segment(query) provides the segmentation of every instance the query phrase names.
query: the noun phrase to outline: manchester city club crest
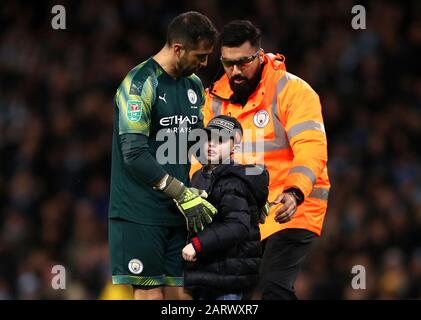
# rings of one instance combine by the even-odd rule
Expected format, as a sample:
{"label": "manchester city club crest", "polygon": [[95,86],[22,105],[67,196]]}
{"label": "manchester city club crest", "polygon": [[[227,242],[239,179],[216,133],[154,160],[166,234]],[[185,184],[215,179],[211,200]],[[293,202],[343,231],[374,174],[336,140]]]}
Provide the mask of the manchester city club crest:
{"label": "manchester city club crest", "polygon": [[268,124],[269,120],[269,115],[267,111],[265,110],[260,110],[256,112],[254,116],[254,122],[255,126],[259,128],[263,128]]}
{"label": "manchester city club crest", "polygon": [[197,94],[192,89],[188,89],[187,92],[188,98],[191,103],[194,104],[197,102]]}
{"label": "manchester city club crest", "polygon": [[143,263],[138,259],[133,259],[129,261],[128,267],[131,273],[136,274],[140,274],[143,270]]}

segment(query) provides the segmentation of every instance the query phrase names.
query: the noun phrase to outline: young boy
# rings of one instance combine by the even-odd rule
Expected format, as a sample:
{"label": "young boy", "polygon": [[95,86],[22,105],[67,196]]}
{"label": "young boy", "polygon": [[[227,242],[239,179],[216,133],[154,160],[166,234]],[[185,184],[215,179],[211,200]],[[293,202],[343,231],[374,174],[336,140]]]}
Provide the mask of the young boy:
{"label": "young boy", "polygon": [[208,133],[208,142],[205,146],[204,150],[207,157],[207,164],[201,169],[194,173],[191,182],[192,187],[206,191],[208,201],[217,208],[219,213],[215,217],[213,222],[203,231],[192,236],[189,242],[182,251],[182,257],[187,261],[184,276],[185,286],[193,289],[194,299],[224,300],[240,300],[257,285],[259,268],[262,252],[259,227],[260,215],[267,202],[269,178],[268,171],[264,168],[251,165],[241,165],[233,162],[234,147],[240,142],[243,131],[240,123],[234,118],[222,115],[212,119],[205,129]]}

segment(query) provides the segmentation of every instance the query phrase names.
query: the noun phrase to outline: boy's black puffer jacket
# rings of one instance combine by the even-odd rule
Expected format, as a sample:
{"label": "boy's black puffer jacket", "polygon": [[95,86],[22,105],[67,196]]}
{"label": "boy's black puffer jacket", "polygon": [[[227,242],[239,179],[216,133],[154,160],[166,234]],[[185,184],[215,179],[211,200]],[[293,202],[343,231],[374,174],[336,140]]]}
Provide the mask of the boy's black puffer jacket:
{"label": "boy's black puffer jacket", "polygon": [[[208,201],[218,209],[218,213],[211,224],[207,225],[203,231],[197,234],[202,249],[197,255],[197,261],[187,263],[184,278],[186,287],[202,287],[212,290],[230,292],[241,292],[251,288],[257,284],[258,278],[258,272],[262,254],[259,227],[259,209],[264,206],[268,196],[269,175],[267,170],[250,165],[241,165],[232,163],[219,165],[212,173],[207,173],[203,168],[195,173],[192,178],[191,186],[200,189],[206,190],[208,194]],[[253,175],[246,174],[246,169],[259,172]]]}

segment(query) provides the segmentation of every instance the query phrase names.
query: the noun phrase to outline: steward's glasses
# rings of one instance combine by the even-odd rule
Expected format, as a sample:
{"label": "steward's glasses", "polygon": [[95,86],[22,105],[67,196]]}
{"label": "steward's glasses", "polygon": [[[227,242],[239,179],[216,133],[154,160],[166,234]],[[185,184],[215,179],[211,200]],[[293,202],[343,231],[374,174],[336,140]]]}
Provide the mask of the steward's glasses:
{"label": "steward's glasses", "polygon": [[247,57],[243,57],[239,59],[235,60],[230,60],[226,59],[221,56],[220,59],[220,60],[224,67],[229,68],[234,67],[232,66],[237,65],[238,68],[243,68],[251,64],[252,61],[259,55],[260,51],[260,48],[256,53],[252,55]]}

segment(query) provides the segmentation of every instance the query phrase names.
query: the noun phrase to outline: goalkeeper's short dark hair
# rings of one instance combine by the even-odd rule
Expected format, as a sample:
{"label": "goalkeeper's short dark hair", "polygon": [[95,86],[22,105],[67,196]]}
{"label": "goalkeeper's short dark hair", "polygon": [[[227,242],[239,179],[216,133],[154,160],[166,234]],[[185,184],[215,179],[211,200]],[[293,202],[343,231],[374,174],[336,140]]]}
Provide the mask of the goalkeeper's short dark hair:
{"label": "goalkeeper's short dark hair", "polygon": [[261,48],[261,34],[260,29],[253,25],[252,21],[246,20],[233,20],[224,26],[223,30],[221,34],[221,46],[232,47],[238,47],[245,43],[245,42],[249,41],[252,46],[256,48]]}
{"label": "goalkeeper's short dark hair", "polygon": [[170,45],[176,42],[180,43],[188,49],[195,49],[199,44],[199,42],[203,40],[213,46],[217,38],[217,31],[208,17],[198,12],[191,11],[179,15],[174,18],[169,25],[167,31],[167,38],[166,43]]}

